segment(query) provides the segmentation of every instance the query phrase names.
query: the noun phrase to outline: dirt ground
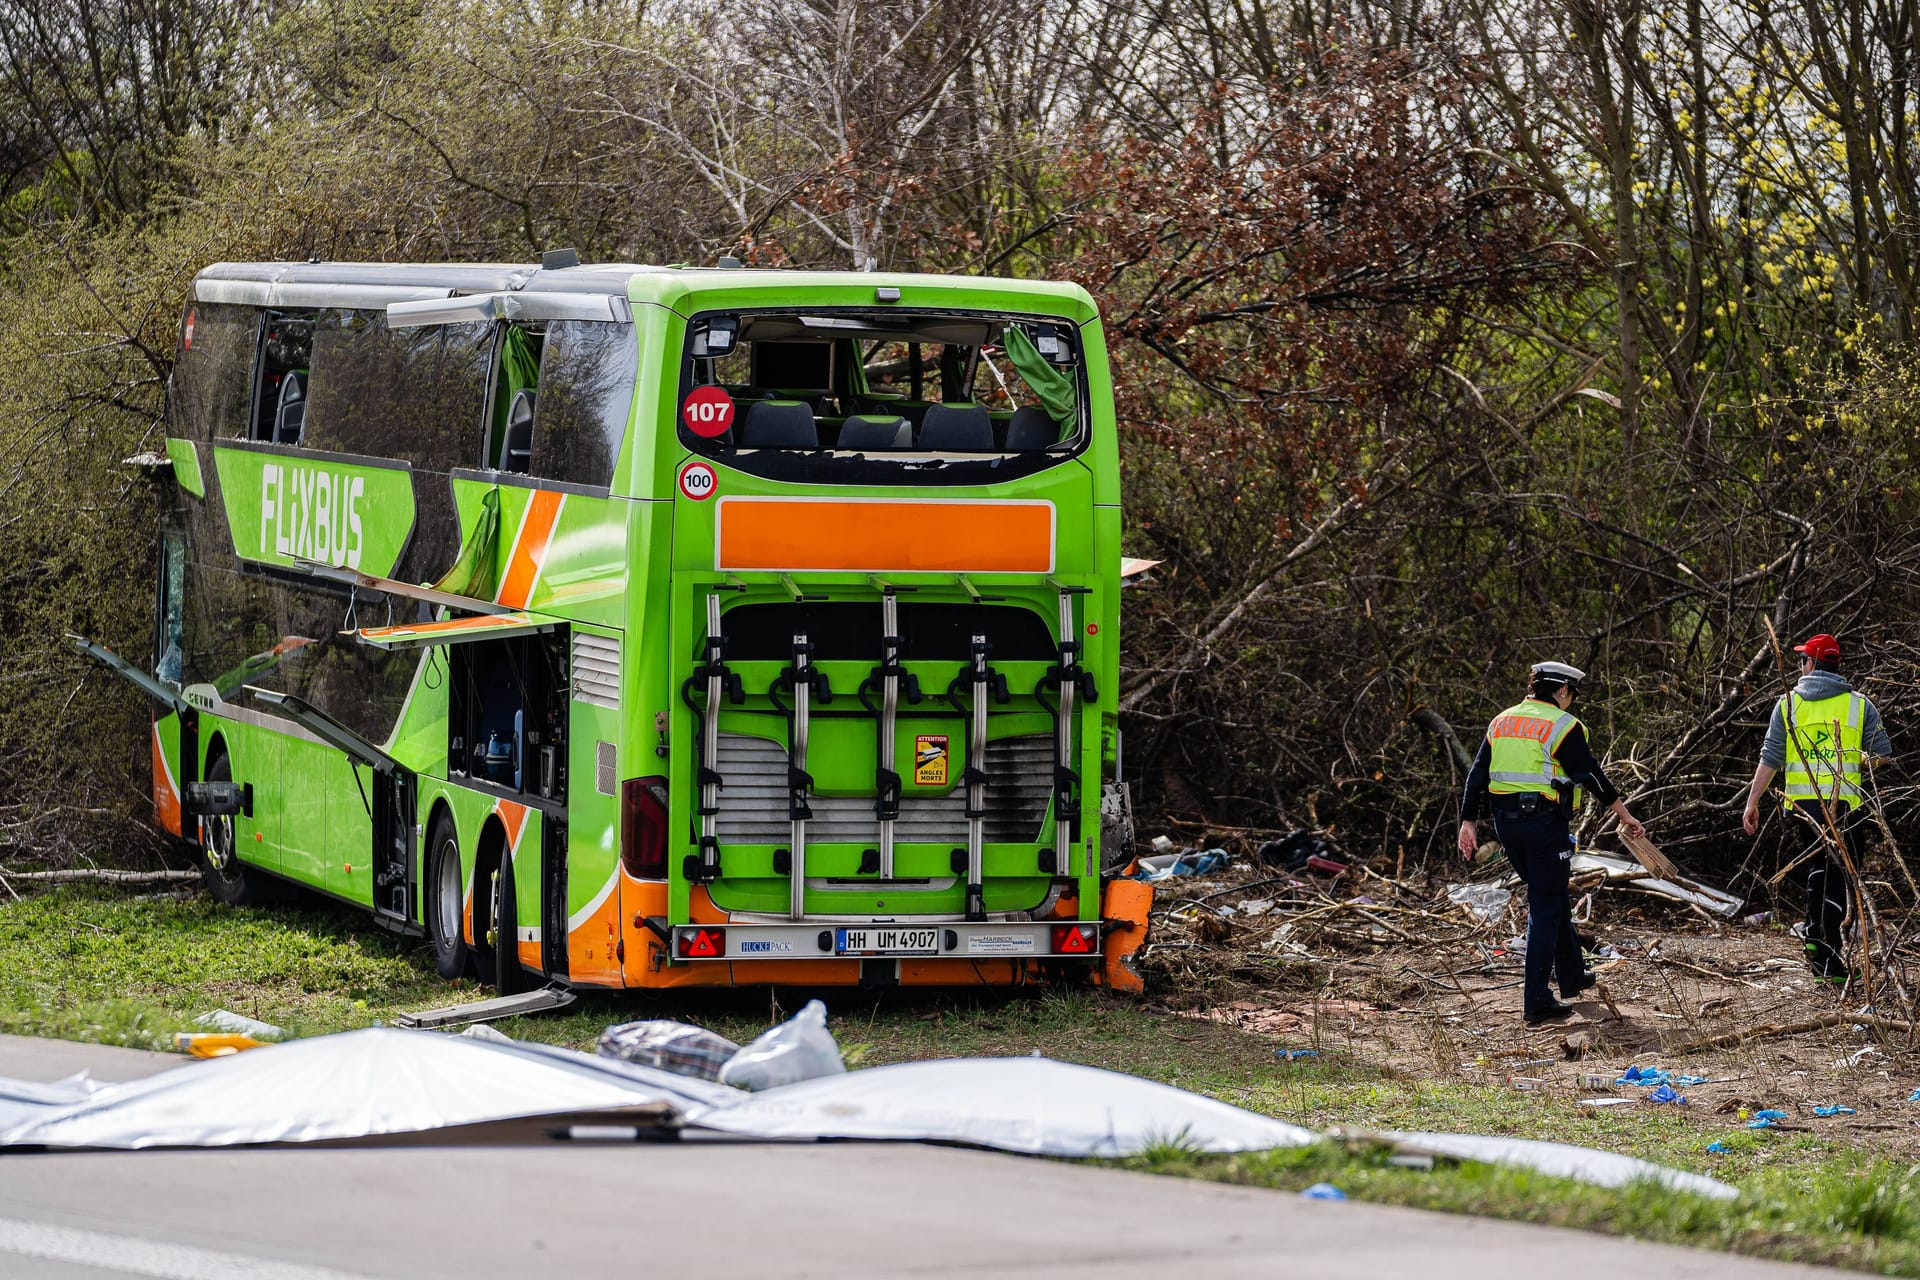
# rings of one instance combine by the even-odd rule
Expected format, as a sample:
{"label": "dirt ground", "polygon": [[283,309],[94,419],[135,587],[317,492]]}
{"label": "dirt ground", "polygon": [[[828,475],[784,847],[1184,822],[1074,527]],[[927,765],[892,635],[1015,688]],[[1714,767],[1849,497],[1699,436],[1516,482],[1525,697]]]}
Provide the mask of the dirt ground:
{"label": "dirt ground", "polygon": [[[1706,914],[1610,883],[1576,894],[1576,915],[1602,986],[1574,1002],[1578,1015],[1570,1023],[1528,1029],[1520,1014],[1526,892],[1518,887],[1504,912],[1486,923],[1446,899],[1445,886],[1392,881],[1355,869],[1342,876],[1279,873],[1241,858],[1227,874],[1157,884],[1155,942],[1143,963],[1176,1012],[1227,1023],[1290,1047],[1330,1051],[1401,1076],[1535,1090],[1570,1101],[1624,1099],[1646,1108],[1647,1089],[1613,1083],[1632,1064],[1706,1079],[1680,1086],[1686,1115],[1704,1128],[1739,1128],[1740,1108],[1783,1110],[1782,1131],[1808,1130],[1894,1158],[1920,1158],[1920,1047],[1911,1030],[1862,1024],[1868,1010],[1862,992],[1814,982],[1788,922],[1760,925],[1705,919]],[[1815,1106],[1855,1107],[1854,1115],[1815,1117]],[[1833,1024],[1789,1033],[1784,1028],[1823,1019]]]}

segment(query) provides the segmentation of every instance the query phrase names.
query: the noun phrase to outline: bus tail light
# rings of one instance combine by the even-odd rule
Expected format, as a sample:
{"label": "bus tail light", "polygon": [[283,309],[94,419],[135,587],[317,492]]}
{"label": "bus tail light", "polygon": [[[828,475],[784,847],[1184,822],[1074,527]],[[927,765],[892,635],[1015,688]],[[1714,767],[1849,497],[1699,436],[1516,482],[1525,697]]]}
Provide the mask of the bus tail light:
{"label": "bus tail light", "polygon": [[1056,924],[1051,927],[1051,950],[1056,954],[1079,955],[1089,955],[1094,954],[1098,928],[1092,924],[1078,924]]}
{"label": "bus tail light", "polygon": [[681,958],[703,959],[723,957],[726,953],[725,928],[702,927],[689,931],[679,932],[676,936],[676,954]]}
{"label": "bus tail light", "polygon": [[621,860],[628,874],[637,879],[665,879],[667,875],[668,794],[666,778],[655,776],[628,780],[623,783],[621,803]]}

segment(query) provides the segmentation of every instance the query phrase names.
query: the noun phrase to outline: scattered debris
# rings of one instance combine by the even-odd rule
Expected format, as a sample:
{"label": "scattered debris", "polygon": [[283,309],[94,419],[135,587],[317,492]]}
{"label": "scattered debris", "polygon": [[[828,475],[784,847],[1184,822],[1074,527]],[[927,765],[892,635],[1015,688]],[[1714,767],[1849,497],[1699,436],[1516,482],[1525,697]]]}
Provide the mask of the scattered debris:
{"label": "scattered debris", "polygon": [[1707,1177],[1657,1165],[1627,1156],[1564,1144],[1498,1136],[1395,1132],[1384,1135],[1400,1149],[1509,1167],[1529,1168],[1547,1175],[1572,1179],[1597,1186],[1618,1188],[1639,1180],[1652,1180],[1672,1191],[1688,1192],[1716,1199],[1734,1199],[1739,1193],[1736,1188]]}
{"label": "scattered debris", "polygon": [[260,1040],[246,1035],[223,1032],[176,1033],[173,1038],[174,1049],[200,1059],[224,1057],[250,1049],[264,1047],[273,1042]]}
{"label": "scattered debris", "polygon": [[596,1044],[596,1052],[600,1055],[700,1079],[717,1080],[727,1062],[741,1051],[741,1046],[704,1028],[669,1020],[645,1020],[610,1026],[603,1031]]}
{"label": "scattered debris", "polygon": [[1662,1084],[1656,1088],[1646,1096],[1646,1101],[1653,1104],[1676,1104],[1683,1106],[1687,1106],[1687,1098],[1673,1089],[1670,1085]]}
{"label": "scattered debris", "polygon": [[1274,1050],[1274,1057],[1287,1061],[1317,1057],[1319,1051],[1311,1049],[1283,1049]]}
{"label": "scattered debris", "polygon": [[[1912,1024],[1894,1019],[1844,1013],[1829,1013],[1813,1018],[1786,1024],[1768,1024],[1709,1036],[1670,1048],[1668,1052],[1680,1055],[1711,1049],[1728,1048],[1754,1040],[1798,1035],[1847,1023],[1910,1035],[1913,1030]],[[1836,1062],[1836,1066],[1851,1066],[1879,1051],[1870,1046],[1859,1051],[1850,1058]]]}
{"label": "scattered debris", "polygon": [[257,1041],[272,1041],[284,1039],[288,1034],[283,1028],[224,1009],[216,1009],[199,1016],[194,1020],[196,1025],[208,1027],[216,1031],[227,1032],[250,1037]]}
{"label": "scattered debris", "polygon": [[[1570,859],[1569,870],[1576,880],[1584,873],[1600,872],[1604,882],[1612,886],[1655,895],[1701,909],[1721,918],[1731,919],[1737,915],[1744,899],[1681,876],[1668,878],[1654,875],[1641,864],[1616,858],[1580,853]],[[1518,875],[1511,877],[1511,883],[1519,883]]]}
{"label": "scattered debris", "polygon": [[1326,839],[1319,833],[1305,829],[1295,831],[1276,841],[1270,841],[1259,846],[1255,855],[1262,865],[1291,872],[1303,870],[1312,858],[1324,858],[1333,851]]}
{"label": "scattered debris", "polygon": [[1635,1105],[1639,1100],[1632,1098],[1610,1097],[1581,1099],[1578,1105],[1596,1108],[1606,1108]]}
{"label": "scattered debris", "polygon": [[1514,896],[1512,890],[1495,884],[1454,884],[1447,887],[1448,901],[1463,907],[1477,920],[1483,923],[1492,924],[1504,916]]}
{"label": "scattered debris", "polygon": [[817,999],[811,1000],[787,1022],[775,1026],[732,1055],[717,1072],[720,1083],[748,1090],[763,1090],[791,1085],[819,1077],[842,1074],[847,1070],[838,1047],[826,1026],[826,1007]]}
{"label": "scattered debris", "polygon": [[1746,1124],[1749,1129],[1765,1129],[1777,1127],[1778,1122],[1788,1118],[1785,1112],[1773,1109],[1763,1109],[1754,1113],[1752,1119]]}
{"label": "scattered debris", "polygon": [[1319,1182],[1306,1188],[1300,1193],[1303,1198],[1322,1200],[1344,1200],[1348,1198],[1343,1190],[1333,1184],[1325,1182]]}
{"label": "scattered debris", "polygon": [[1856,1108],[1844,1105],[1835,1105],[1821,1106],[1817,1105],[1812,1109],[1815,1116],[1823,1118],[1857,1114]]}
{"label": "scattered debris", "polygon": [[1716,1140],[1705,1149],[1708,1154],[1730,1154],[1732,1149],[1728,1147],[1722,1142]]}
{"label": "scattered debris", "polygon": [[1162,854],[1138,859],[1131,879],[1154,883],[1177,877],[1211,875],[1227,869],[1230,859],[1224,850],[1212,850]]}

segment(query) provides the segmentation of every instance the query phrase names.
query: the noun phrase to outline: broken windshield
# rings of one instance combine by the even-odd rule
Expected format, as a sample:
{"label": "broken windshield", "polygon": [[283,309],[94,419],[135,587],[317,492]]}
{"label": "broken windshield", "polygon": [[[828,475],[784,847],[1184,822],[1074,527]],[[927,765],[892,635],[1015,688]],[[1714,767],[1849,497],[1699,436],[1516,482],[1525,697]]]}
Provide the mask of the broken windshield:
{"label": "broken windshield", "polygon": [[787,479],[879,483],[956,483],[979,471],[999,479],[1032,472],[1078,453],[1087,438],[1087,394],[1078,332],[1065,320],[1011,314],[787,309],[701,315],[691,323],[682,373],[679,435],[687,448],[749,471]]}

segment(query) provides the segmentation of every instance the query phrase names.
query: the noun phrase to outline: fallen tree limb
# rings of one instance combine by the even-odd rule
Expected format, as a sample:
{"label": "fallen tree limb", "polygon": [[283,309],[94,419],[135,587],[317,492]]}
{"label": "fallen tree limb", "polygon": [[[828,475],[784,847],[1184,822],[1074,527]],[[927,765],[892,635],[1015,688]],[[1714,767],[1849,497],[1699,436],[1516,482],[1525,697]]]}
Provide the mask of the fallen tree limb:
{"label": "fallen tree limb", "polygon": [[1913,1023],[1888,1018],[1839,1012],[1788,1024],[1767,1024],[1703,1038],[1667,1049],[1669,1053],[1680,1054],[1731,1047],[1755,1040],[1778,1038],[1820,1030],[1843,1024],[1857,1024],[1889,1032],[1911,1036],[1914,1030]]}
{"label": "fallen tree limb", "polygon": [[38,882],[86,882],[131,885],[173,883],[182,883],[201,880],[201,872],[190,870],[137,871],[87,868],[75,869],[32,871],[15,871],[0,869],[0,878],[9,881]]}

